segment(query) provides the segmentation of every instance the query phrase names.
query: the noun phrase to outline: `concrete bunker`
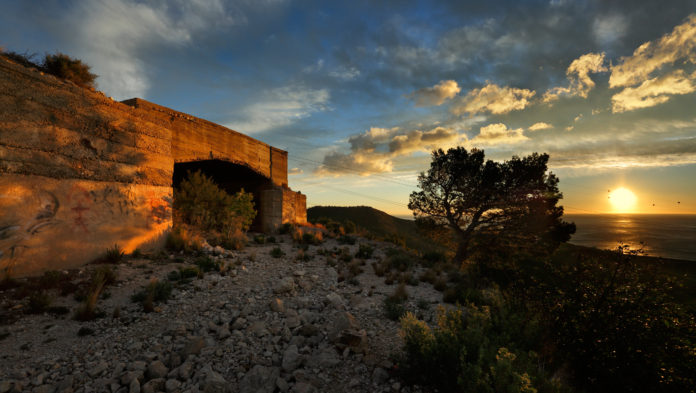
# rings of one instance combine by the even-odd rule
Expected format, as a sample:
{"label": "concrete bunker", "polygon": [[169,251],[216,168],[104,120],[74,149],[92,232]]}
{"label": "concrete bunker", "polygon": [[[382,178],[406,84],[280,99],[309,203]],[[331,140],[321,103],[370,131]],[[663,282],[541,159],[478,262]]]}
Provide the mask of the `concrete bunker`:
{"label": "concrete bunker", "polygon": [[255,208],[257,213],[250,230],[257,231],[263,231],[264,227],[263,223],[269,219],[266,218],[267,212],[263,210],[261,202],[264,190],[274,189],[272,181],[263,175],[244,165],[236,163],[214,159],[189,162],[174,163],[173,180],[173,186],[176,190],[182,181],[187,177],[189,172],[192,173],[199,171],[213,180],[216,184],[227,192],[233,194],[243,190],[252,194]]}
{"label": "concrete bunker", "polygon": [[287,187],[287,152],[215,123],[137,98],[118,102],[103,95],[0,58],[0,274],[19,276],[38,274],[44,271],[78,267],[99,257],[116,243],[127,253],[137,249],[145,251],[161,247],[172,226],[172,201],[173,187],[187,171],[199,169],[212,177],[231,193],[243,188],[253,194],[258,215],[253,229],[270,233],[284,223],[306,223],[306,196]]}

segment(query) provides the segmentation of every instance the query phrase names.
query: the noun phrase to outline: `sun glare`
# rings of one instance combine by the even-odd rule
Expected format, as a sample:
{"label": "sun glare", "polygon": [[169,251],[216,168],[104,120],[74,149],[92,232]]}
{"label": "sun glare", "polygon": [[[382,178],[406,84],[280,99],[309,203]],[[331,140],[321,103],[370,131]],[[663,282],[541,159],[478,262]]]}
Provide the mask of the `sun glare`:
{"label": "sun glare", "polygon": [[626,188],[620,187],[610,192],[608,197],[609,201],[612,206],[614,212],[618,213],[622,213],[629,212],[633,211],[637,201],[637,197],[633,192]]}

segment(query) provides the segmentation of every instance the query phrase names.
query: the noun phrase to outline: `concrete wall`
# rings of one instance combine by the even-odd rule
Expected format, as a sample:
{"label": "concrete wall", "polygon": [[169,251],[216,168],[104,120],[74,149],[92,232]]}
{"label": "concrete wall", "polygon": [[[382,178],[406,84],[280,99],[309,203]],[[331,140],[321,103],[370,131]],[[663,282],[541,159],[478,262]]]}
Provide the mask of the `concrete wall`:
{"label": "concrete wall", "polygon": [[7,271],[18,276],[54,269],[74,267],[95,259],[116,243],[127,251],[158,245],[171,225],[172,177],[171,131],[125,105],[114,102],[103,95],[10,63],[0,57],[0,273]]}
{"label": "concrete wall", "polygon": [[126,251],[158,247],[172,224],[172,179],[175,163],[209,160],[220,160],[241,165],[270,180],[262,192],[257,205],[264,230],[271,231],[284,222],[306,222],[305,196],[287,188],[287,152],[211,122],[139,99],[128,100],[124,103],[115,102],[102,94],[12,63],[0,56],[0,274],[7,272],[17,276],[39,273],[46,270],[75,267],[95,259],[116,243]]}
{"label": "concrete wall", "polygon": [[123,101],[123,103],[138,109],[157,119],[158,123],[171,130],[171,153],[175,163],[217,159],[244,165],[264,176],[271,179],[276,185],[287,186],[287,152],[280,150],[260,141],[217,124],[140,99],[136,98]]}

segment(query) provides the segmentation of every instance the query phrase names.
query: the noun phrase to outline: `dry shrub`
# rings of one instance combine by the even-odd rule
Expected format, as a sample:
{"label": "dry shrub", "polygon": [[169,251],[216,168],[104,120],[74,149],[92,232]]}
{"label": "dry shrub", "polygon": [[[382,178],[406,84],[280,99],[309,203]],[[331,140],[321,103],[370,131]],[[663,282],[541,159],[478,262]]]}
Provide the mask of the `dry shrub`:
{"label": "dry shrub", "polygon": [[302,244],[306,244],[317,245],[323,243],[323,235],[322,231],[317,229],[310,226],[295,226],[292,232],[292,237],[294,242]]}
{"label": "dry shrub", "polygon": [[83,303],[76,312],[75,317],[76,320],[84,321],[91,320],[101,315],[101,314],[97,309],[97,302],[105,287],[115,281],[115,273],[107,266],[102,266],[94,271],[91,277],[90,286]]}
{"label": "dry shrub", "polygon": [[168,235],[166,241],[166,248],[171,251],[180,252],[178,251],[191,252],[198,251],[202,248],[203,240],[202,236],[187,225],[179,225],[172,229],[172,230]]}
{"label": "dry shrub", "polygon": [[62,53],[57,53],[53,55],[46,55],[42,67],[44,71],[60,78],[69,80],[82,87],[94,87],[94,80],[98,76],[90,72],[90,66],[78,59],[74,59]]}

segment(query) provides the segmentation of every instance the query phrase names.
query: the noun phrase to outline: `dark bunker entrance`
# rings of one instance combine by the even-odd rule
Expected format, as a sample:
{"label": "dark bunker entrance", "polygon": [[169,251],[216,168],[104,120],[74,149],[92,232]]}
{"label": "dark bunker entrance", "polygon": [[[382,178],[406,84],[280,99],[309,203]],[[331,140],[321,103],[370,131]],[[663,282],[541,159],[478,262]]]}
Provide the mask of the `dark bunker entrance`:
{"label": "dark bunker entrance", "polygon": [[203,160],[198,161],[178,163],[174,163],[173,184],[174,189],[178,188],[181,182],[187,177],[189,172],[193,173],[200,170],[205,175],[210,178],[221,188],[230,194],[236,193],[243,189],[246,192],[252,193],[254,205],[257,214],[251,226],[251,230],[256,231],[262,231],[262,217],[265,212],[261,212],[261,194],[262,190],[274,187],[271,180],[247,167],[246,166],[220,160]]}

